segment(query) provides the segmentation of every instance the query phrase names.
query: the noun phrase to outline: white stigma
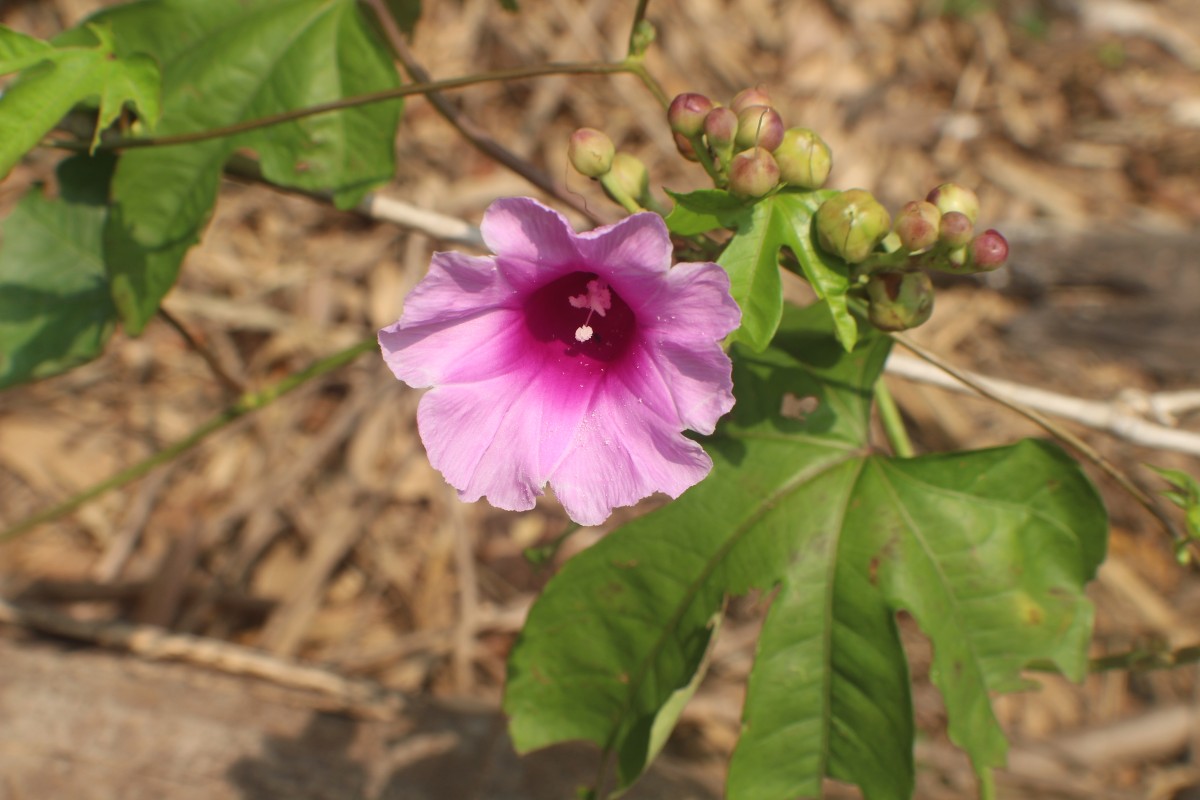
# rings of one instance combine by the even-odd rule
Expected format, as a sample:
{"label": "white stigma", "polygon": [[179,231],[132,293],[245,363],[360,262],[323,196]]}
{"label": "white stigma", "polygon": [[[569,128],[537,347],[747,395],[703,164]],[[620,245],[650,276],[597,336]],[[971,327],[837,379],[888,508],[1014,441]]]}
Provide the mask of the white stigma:
{"label": "white stigma", "polygon": [[594,313],[602,317],[606,316],[606,312],[611,308],[611,293],[608,287],[602,280],[594,279],[587,282],[585,293],[567,298],[571,306],[578,309],[588,308],[588,313],[583,325],[575,330],[575,339],[581,343],[589,341],[593,336],[593,330],[589,324]]}

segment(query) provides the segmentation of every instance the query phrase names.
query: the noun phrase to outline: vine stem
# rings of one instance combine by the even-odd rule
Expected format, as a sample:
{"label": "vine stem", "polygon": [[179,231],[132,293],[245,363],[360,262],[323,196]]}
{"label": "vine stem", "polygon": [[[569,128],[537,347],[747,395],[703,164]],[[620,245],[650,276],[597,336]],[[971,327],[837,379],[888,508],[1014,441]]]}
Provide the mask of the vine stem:
{"label": "vine stem", "polygon": [[[312,116],[415,95],[461,88],[468,86],[561,74],[639,74],[637,69],[623,62],[555,62],[433,81],[414,83],[382,91],[357,95],[225,126],[192,132],[156,137],[120,137],[101,142],[96,151],[113,151],[147,147],[161,147],[185,144],[231,136]],[[45,146],[75,151],[88,149],[88,142],[51,140]]]}
{"label": "vine stem", "polygon": [[209,436],[245,415],[268,405],[314,378],[324,375],[350,363],[360,355],[377,347],[377,339],[374,336],[315,362],[303,370],[291,374],[261,390],[246,392],[238,400],[184,438],[129,467],[55,505],[29,516],[0,532],[0,543],[7,542],[45,523],[69,514],[88,502],[110,491],[124,486],[143,476],[156,467],[169,461],[196,447]]}
{"label": "vine stem", "polygon": [[[1152,515],[1156,518],[1175,543],[1188,541],[1150,495],[1090,445],[1065,428],[1035,409],[998,394],[906,336],[891,333],[893,339],[918,357],[947,373],[982,396],[1014,411],[1042,428],[1052,436],[1076,450],[1111,478]],[[1188,543],[1194,557],[1200,554],[1195,543]]]}

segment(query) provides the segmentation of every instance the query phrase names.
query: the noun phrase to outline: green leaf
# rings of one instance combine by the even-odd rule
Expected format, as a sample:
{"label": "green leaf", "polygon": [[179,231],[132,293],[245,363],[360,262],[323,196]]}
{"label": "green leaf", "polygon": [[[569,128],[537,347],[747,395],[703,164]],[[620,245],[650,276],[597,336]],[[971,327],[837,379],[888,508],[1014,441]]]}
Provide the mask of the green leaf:
{"label": "green leaf", "polygon": [[54,51],[53,46],[37,38],[20,33],[0,24],[0,75],[16,72],[51,57]]}
{"label": "green leaf", "polygon": [[[160,135],[200,132],[347,97],[394,88],[399,82],[390,58],[353,0],[287,0],[247,2],[240,0],[151,0],[114,9],[97,17],[113,29],[120,54],[149,53],[162,67],[164,97]],[[397,99],[319,115],[230,137],[174,146],[129,150],[120,161],[113,186],[114,212],[106,236],[106,258],[112,271],[115,296],[128,330],[138,334],[176,278],[182,256],[199,237],[212,211],[223,164],[239,146],[258,152],[266,179],[286,186],[332,192],[339,208],[353,207],[368,190],[389,180],[394,171],[393,141],[402,104]]]}
{"label": "green leaf", "polygon": [[1146,465],[1169,483],[1175,491],[1162,491],[1161,495],[1185,512],[1185,522],[1189,536],[1193,539],[1200,539],[1200,482],[1187,473],[1177,470],[1155,467],[1151,465]]}
{"label": "green leaf", "polygon": [[137,54],[124,58],[114,58],[111,37],[103,27],[91,26],[79,34],[81,46],[56,47],[0,26],[0,74],[25,69],[19,79],[0,96],[0,178],[4,177],[24,154],[37,145],[45,134],[52,129],[74,105],[92,98],[98,98],[99,116],[92,144],[94,148],[102,131],[114,121],[126,103],[136,106],[147,126],[152,128],[158,117],[159,76],[157,66],[151,59]]}
{"label": "green leaf", "polygon": [[0,388],[57,374],[97,356],[113,332],[116,318],[103,265],[101,238],[105,213],[103,202],[112,159],[75,157],[59,165],[60,200],[48,200],[37,189],[26,194],[3,223],[0,251]]}
{"label": "green leaf", "polygon": [[712,230],[735,226],[738,217],[745,213],[748,209],[746,202],[723,190],[707,189],[684,194],[667,191],[676,204],[665,220],[669,230],[677,235],[690,236],[702,234]]}
{"label": "green leaf", "polygon": [[850,285],[849,270],[845,262],[826,254],[814,244],[813,219],[822,202],[837,192],[827,191],[796,192],[784,192],[774,196],[773,201],[783,243],[796,257],[806,278],[818,296],[825,301],[833,318],[837,337],[847,351],[853,349],[857,336],[857,325],[847,306],[847,293]]}
{"label": "green leaf", "polygon": [[767,347],[780,322],[783,308],[782,285],[778,264],[780,243],[769,199],[755,204],[748,214],[741,217],[736,234],[730,241],[717,261],[730,275],[732,296],[742,310],[741,326],[734,335],[736,341],[744,343],[756,351],[761,351]]}
{"label": "green leaf", "polygon": [[[850,287],[849,270],[843,262],[829,257],[817,249],[813,241],[812,218],[830,191],[792,192],[785,191],[761,200],[736,219],[737,232],[717,261],[730,273],[733,296],[743,311],[742,325],[735,339],[759,351],[767,346],[779,322],[782,311],[782,284],[778,273],[780,248],[786,247],[794,253],[805,276],[832,316],[837,337],[847,351],[852,350],[857,339],[857,326],[847,306],[847,293]],[[701,209],[681,216],[678,224],[685,227],[695,220],[698,227],[708,221]],[[724,225],[732,222],[715,207],[707,213]],[[698,202],[693,207],[703,208]]]}
{"label": "green leaf", "polygon": [[830,313],[820,305],[785,314],[773,346],[759,355],[736,349],[734,381],[739,404],[706,446],[714,461],[713,474],[678,500],[618,530],[568,563],[536,602],[512,655],[506,702],[514,741],[522,751],[573,738],[590,739],[616,755],[619,788],[635,780],[650,756],[646,731],[675,691],[693,681],[711,636],[709,622],[725,594],[778,587],[762,632],[745,702],[743,734],[730,765],[727,792],[730,800],[774,800],[819,796],[825,776],[858,784],[868,800],[904,800],[912,795],[914,730],[906,664],[895,621],[897,611],[910,612],[933,642],[935,679],[945,698],[952,736],[967,752],[982,777],[1003,759],[1006,743],[989,706],[989,694],[1023,688],[1021,668],[1032,661],[1051,661],[1073,678],[1084,674],[1092,611],[1082,589],[1103,557],[1107,531],[1104,506],[1080,469],[1055,447],[1034,441],[988,451],[898,460],[873,454],[869,440],[870,391],[886,357],[889,340],[870,332],[847,354],[836,336]]}

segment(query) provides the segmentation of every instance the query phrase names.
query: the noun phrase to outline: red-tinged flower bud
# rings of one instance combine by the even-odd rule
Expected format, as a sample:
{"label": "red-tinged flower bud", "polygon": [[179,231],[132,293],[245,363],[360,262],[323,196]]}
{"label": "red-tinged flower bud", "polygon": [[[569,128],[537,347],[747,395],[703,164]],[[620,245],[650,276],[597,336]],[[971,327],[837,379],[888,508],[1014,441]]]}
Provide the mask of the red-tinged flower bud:
{"label": "red-tinged flower bud", "polygon": [[908,252],[915,252],[929,248],[938,242],[941,214],[934,204],[924,201],[911,201],[903,207],[894,224],[894,230],[900,239],[901,247]]}
{"label": "red-tinged flower bud", "polygon": [[614,157],[609,178],[624,192],[631,198],[637,200],[646,196],[649,191],[649,176],[646,166],[636,157],[628,153],[618,152]]}
{"label": "red-tinged flower bud", "polygon": [[692,144],[687,137],[679,133],[674,133],[673,137],[678,151],[687,161],[698,162],[699,158]]}
{"label": "red-tinged flower bud", "polygon": [[711,110],[707,115],[704,122],[704,132],[710,147],[716,150],[732,147],[738,131],[738,117],[731,109],[723,107],[718,107]]}
{"label": "red-tinged flower bud", "polygon": [[818,210],[816,216],[818,239],[823,248],[852,264],[863,262],[892,227],[889,212],[868,192],[857,188],[839,193],[825,201]]}
{"label": "red-tinged flower bud", "polygon": [[688,137],[693,137],[702,134],[706,115],[713,109],[713,104],[706,96],[696,93],[684,93],[676,96],[668,108],[668,122],[672,131]]}
{"label": "red-tinged flower bud", "polygon": [[600,131],[590,128],[580,128],[573,133],[569,140],[568,157],[571,164],[579,172],[588,178],[597,178],[607,173],[611,168],[615,150],[613,143],[607,135]]}
{"label": "red-tinged flower bud", "polygon": [[739,148],[761,147],[773,152],[781,143],[784,133],[782,120],[776,111],[766,106],[748,106],[737,114],[738,128],[735,141]]}
{"label": "red-tinged flower bud", "polygon": [[732,158],[729,168],[729,182],[731,191],[736,194],[752,197],[762,197],[774,188],[779,182],[779,169],[772,155],[764,148],[752,148],[739,153]]}
{"label": "red-tinged flower bud", "polygon": [[973,225],[977,220],[979,213],[979,201],[974,191],[961,185],[953,183],[945,183],[930,191],[926,198],[928,202],[933,203],[943,215],[954,210],[967,216]]}
{"label": "red-tinged flower bud", "polygon": [[1008,256],[1009,249],[1008,244],[1004,236],[994,229],[989,229],[974,238],[969,245],[970,262],[978,271],[991,271],[1005,266]]}
{"label": "red-tinged flower bud", "polygon": [[966,214],[956,211],[949,211],[942,214],[939,226],[939,240],[951,248],[958,248],[967,245],[971,240],[974,233],[974,227],[972,222]]}
{"label": "red-tinged flower bud", "polygon": [[805,189],[816,189],[821,187],[828,177],[832,164],[831,151],[825,142],[813,131],[803,128],[793,128],[785,131],[781,143],[774,151],[774,156],[779,166],[782,180],[787,183]]}
{"label": "red-tinged flower bud", "polygon": [[736,113],[740,113],[745,108],[756,105],[768,106],[772,105],[770,97],[766,90],[758,87],[744,89],[736,94],[729,107]]}
{"label": "red-tinged flower bud", "polygon": [[869,320],[875,327],[885,331],[903,331],[919,326],[928,320],[932,314],[934,295],[932,282],[928,274],[920,271],[906,272],[889,271],[871,274],[866,287],[869,300],[868,313]]}

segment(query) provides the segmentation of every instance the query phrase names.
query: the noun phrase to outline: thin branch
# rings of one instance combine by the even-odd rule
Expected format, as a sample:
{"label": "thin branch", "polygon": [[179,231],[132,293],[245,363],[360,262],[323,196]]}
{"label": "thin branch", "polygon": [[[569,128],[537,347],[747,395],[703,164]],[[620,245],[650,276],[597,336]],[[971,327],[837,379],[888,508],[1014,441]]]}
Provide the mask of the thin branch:
{"label": "thin branch", "polygon": [[[439,90],[444,87],[436,86],[439,82],[431,81],[430,75],[416,59],[407,44],[402,33],[388,12],[383,0],[365,0],[380,22],[389,45],[411,80],[429,87],[423,93],[428,101],[466,140],[483,153],[531,183],[561,203],[569,206],[596,224],[602,221],[581,202],[557,186],[551,178],[533,165],[507,149],[458,111]],[[593,71],[607,73],[630,72],[629,66],[624,63],[600,62],[592,65],[605,67]]]}
{"label": "thin branch", "polygon": [[413,206],[398,200],[384,196],[378,193],[370,193],[359,205],[357,209],[363,215],[373,219],[385,221],[422,232],[437,240],[479,248],[485,247],[479,228],[462,220],[442,214]]}
{"label": "thin branch", "polygon": [[[122,137],[105,140],[95,149],[99,151],[116,151],[136,148],[181,145],[231,136],[312,116],[420,94],[432,95],[438,92],[487,83],[563,74],[598,74],[637,73],[630,66],[619,62],[558,62],[471,75],[442,80],[418,82],[382,91],[353,96],[229,125],[193,132],[156,137]],[[86,151],[89,147],[88,141],[50,140],[44,146],[75,151]]]}
{"label": "thin branch", "polygon": [[237,675],[254,676],[283,686],[319,692],[334,699],[344,710],[375,718],[393,718],[408,704],[404,695],[367,681],[351,679],[322,668],[293,663],[250,648],[218,640],[171,632],[158,627],[125,623],[75,619],[49,608],[28,604],[18,605],[0,598],[0,622],[51,635],[125,651],[149,660],[182,661]]}
{"label": "thin branch", "polygon": [[[1200,456],[1200,434],[1153,423],[1128,412],[1124,409],[1142,407],[1154,414],[1174,401],[1174,393],[1168,396],[1165,403],[1160,404],[1156,395],[1140,393],[1137,398],[1124,394],[1114,402],[1086,400],[962,370],[962,374],[995,394],[1037,410],[1103,431],[1136,444],[1157,449],[1174,451]],[[937,367],[903,355],[893,355],[888,359],[887,372],[911,380],[962,393],[972,393],[969,389]]]}
{"label": "thin branch", "polygon": [[[1178,530],[1168,515],[1160,508],[1155,499],[1138,486],[1118,468],[1087,443],[1037,410],[996,392],[970,375],[952,365],[906,336],[891,333],[893,339],[920,358],[952,376],[981,395],[1011,409],[1044,429],[1055,438],[1069,445],[1109,476],[1152,515],[1156,518],[1175,542],[1188,542],[1187,538]],[[1195,557],[1200,554],[1194,543],[1188,543]]]}
{"label": "thin branch", "polygon": [[245,389],[241,384],[225,370],[212,352],[205,346],[171,313],[161,305],[158,310],[159,316],[182,337],[187,344],[202,358],[218,380],[231,394],[238,395],[244,393]]}
{"label": "thin branch", "polygon": [[243,416],[266,406],[312,379],[335,370],[351,362],[361,354],[378,346],[374,336],[339,352],[314,362],[308,368],[292,374],[259,391],[247,392],[225,410],[197,428],[185,438],[157,452],[140,462],[90,487],[51,507],[31,515],[0,532],[0,543],[13,539],[45,523],[69,514],[88,502],[112,490],[125,486],[159,466],[194,448],[212,434]]}

